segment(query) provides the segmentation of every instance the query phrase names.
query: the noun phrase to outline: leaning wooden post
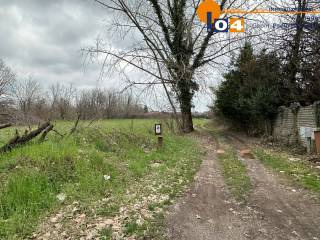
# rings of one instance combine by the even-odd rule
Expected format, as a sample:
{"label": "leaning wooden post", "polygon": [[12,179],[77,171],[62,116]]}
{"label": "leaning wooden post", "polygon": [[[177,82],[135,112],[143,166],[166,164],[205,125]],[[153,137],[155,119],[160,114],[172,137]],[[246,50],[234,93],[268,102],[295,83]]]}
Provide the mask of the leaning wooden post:
{"label": "leaning wooden post", "polygon": [[158,138],[158,146],[159,148],[163,146],[163,142],[162,129],[161,124],[155,124],[155,134]]}
{"label": "leaning wooden post", "polygon": [[158,146],[161,147],[163,146],[163,136],[158,136]]}

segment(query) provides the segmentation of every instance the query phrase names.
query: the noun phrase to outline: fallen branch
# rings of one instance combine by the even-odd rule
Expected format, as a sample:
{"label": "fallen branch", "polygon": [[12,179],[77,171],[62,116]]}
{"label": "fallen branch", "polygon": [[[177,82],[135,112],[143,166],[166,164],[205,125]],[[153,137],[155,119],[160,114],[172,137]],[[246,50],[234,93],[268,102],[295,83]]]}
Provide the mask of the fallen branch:
{"label": "fallen branch", "polygon": [[65,134],[61,134],[60,132],[55,129],[51,130],[62,138],[64,138]]}
{"label": "fallen branch", "polygon": [[48,121],[40,126],[35,130],[34,131],[30,131],[29,133],[22,136],[19,136],[19,134],[17,130],[16,132],[16,136],[10,140],[7,144],[0,148],[0,153],[4,153],[10,151],[14,148],[25,144],[37,136],[51,125]]}
{"label": "fallen branch", "polygon": [[87,126],[88,127],[90,127],[94,122],[98,120],[98,118],[94,118],[94,120],[93,118]]}
{"label": "fallen branch", "polygon": [[12,126],[12,124],[10,123],[6,123],[8,124],[4,124],[0,125],[0,129],[2,129],[7,128]]}
{"label": "fallen branch", "polygon": [[70,131],[69,135],[73,134],[76,130],[80,120],[81,116],[81,114],[79,114],[76,121],[74,126]]}
{"label": "fallen branch", "polygon": [[43,142],[45,140],[48,133],[53,130],[54,126],[53,124],[50,124],[43,132],[39,140],[41,142]]}

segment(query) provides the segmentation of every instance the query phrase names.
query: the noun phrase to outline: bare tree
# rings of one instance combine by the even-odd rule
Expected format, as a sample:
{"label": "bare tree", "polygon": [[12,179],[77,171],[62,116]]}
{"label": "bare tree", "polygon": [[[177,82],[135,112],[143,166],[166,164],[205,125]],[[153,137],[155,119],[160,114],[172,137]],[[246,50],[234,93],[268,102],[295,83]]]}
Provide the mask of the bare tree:
{"label": "bare tree", "polygon": [[12,85],[15,81],[16,80],[16,76],[11,69],[7,66],[6,66],[4,62],[0,58],[0,106],[8,102],[9,90]]}
{"label": "bare tree", "polygon": [[85,90],[81,91],[78,97],[76,102],[77,112],[81,117],[83,119],[94,119],[125,118],[129,118],[134,115],[138,115],[143,113],[143,106],[139,105],[137,100],[132,94],[119,93],[115,91],[103,89],[95,88],[96,89]]}
{"label": "bare tree", "polygon": [[310,104],[316,101],[320,100],[319,92],[320,94],[320,47],[319,43],[320,35],[320,23],[309,35],[308,42],[308,48],[306,49],[305,56],[302,63],[303,67],[301,71],[304,81],[302,98],[306,104]]}
{"label": "bare tree", "polygon": [[29,118],[34,116],[33,114],[33,110],[35,110],[35,104],[40,101],[41,95],[41,89],[40,84],[36,81],[31,78],[33,77],[30,77],[26,80],[15,84],[14,89],[13,87],[14,94],[19,110],[23,113],[24,119],[30,126]]}
{"label": "bare tree", "polygon": [[320,54],[314,43],[319,42],[316,38],[319,27],[319,23],[316,19],[314,14],[305,14],[308,12],[314,10],[319,9],[320,5],[319,1],[298,0],[294,1],[278,1],[271,1],[273,6],[279,9],[285,9],[282,11],[293,9],[292,12],[298,12],[295,14],[284,14],[278,17],[278,25],[283,27],[273,32],[268,38],[268,43],[270,44],[270,48],[277,50],[282,60],[284,72],[282,94],[284,100],[284,104],[289,105],[293,102],[298,101],[303,104],[309,104],[316,100],[316,98],[312,97],[314,89],[318,89],[319,84],[313,76],[317,69],[311,64],[315,64],[315,59],[319,59]]}
{"label": "bare tree", "polygon": [[5,123],[7,122],[27,124],[31,130],[31,125],[43,121],[58,119],[69,120],[76,118],[77,116],[81,116],[81,119],[91,119],[124,118],[143,113],[143,107],[138,104],[138,100],[132,95],[121,92],[111,89],[105,89],[99,88],[80,90],[71,85],[67,86],[59,83],[51,85],[45,92],[39,83],[31,77],[15,83],[15,76],[10,69],[0,62],[1,79],[0,112],[0,116],[4,112],[1,105],[5,99],[7,102],[9,94],[12,95],[12,103],[5,117],[1,117],[1,122]]}
{"label": "bare tree", "polygon": [[[173,109],[175,111],[174,101],[178,101],[182,119],[182,130],[187,133],[193,131],[192,110],[192,102],[194,94],[199,88],[199,84],[201,77],[200,73],[205,70],[206,65],[212,65],[219,64],[218,58],[227,54],[240,47],[232,44],[240,39],[248,38],[248,35],[240,34],[234,35],[232,39],[227,34],[219,34],[212,32],[207,32],[205,24],[199,22],[196,12],[201,0],[169,0],[165,1],[153,0],[94,0],[103,7],[113,11],[115,15],[114,26],[111,30],[122,34],[122,37],[130,37],[132,45],[124,50],[118,50],[114,48],[108,48],[102,42],[98,42],[96,46],[86,50],[94,56],[98,53],[105,54],[106,58],[104,67],[109,62],[113,70],[119,70],[124,73],[126,68],[129,64],[149,75],[149,81],[139,82],[131,82],[131,84],[137,84],[160,85],[164,87],[166,94]],[[239,0],[220,0],[221,9],[227,9],[233,6],[242,6],[245,1]],[[256,6],[262,1],[255,1]],[[175,99],[171,99],[172,92]]]}
{"label": "bare tree", "polygon": [[55,84],[51,85],[49,88],[49,94],[51,102],[51,117],[59,118],[63,120],[69,117],[68,116],[68,115],[72,115],[72,107],[76,94],[76,90],[71,83],[68,87],[62,84],[58,83]]}

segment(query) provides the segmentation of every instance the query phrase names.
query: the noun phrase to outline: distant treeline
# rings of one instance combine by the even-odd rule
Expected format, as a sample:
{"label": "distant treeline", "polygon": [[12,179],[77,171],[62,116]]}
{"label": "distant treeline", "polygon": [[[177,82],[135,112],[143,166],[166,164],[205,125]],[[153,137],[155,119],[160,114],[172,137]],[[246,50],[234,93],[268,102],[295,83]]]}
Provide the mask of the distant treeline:
{"label": "distant treeline", "polygon": [[77,88],[72,85],[67,85],[58,83],[52,85],[45,89],[36,81],[31,78],[24,81],[17,81],[15,73],[0,59],[0,121],[27,122],[36,122],[47,119],[56,120],[69,120],[77,118],[79,116],[84,120],[118,118],[129,118],[133,116],[137,116],[143,114],[148,111],[147,107],[139,104],[137,99],[133,95],[126,93],[120,93],[116,90],[96,88],[92,89],[81,89]]}

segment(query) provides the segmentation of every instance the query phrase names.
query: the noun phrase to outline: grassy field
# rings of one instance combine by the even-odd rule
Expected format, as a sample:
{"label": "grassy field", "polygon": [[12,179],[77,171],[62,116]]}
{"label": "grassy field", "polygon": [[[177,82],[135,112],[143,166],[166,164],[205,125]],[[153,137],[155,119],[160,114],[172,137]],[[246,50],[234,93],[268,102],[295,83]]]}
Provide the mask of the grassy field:
{"label": "grassy field", "polygon": [[[83,234],[81,227],[97,219],[112,220],[113,224],[106,224],[102,226],[98,233],[102,239],[109,239],[112,234],[133,235],[139,237],[148,236],[152,239],[162,238],[158,228],[161,224],[162,208],[167,205],[181,192],[197,170],[201,161],[201,150],[192,138],[175,135],[167,131],[164,134],[164,144],[162,148],[157,148],[153,127],[156,120],[112,120],[97,122],[90,126],[88,122],[81,122],[76,134],[63,138],[53,132],[49,134],[47,142],[39,143],[35,140],[29,144],[5,154],[0,155],[0,239],[25,239],[47,221],[47,217],[76,203],[79,210],[73,217],[85,216],[81,226],[75,230],[71,223],[61,221],[62,227],[68,234],[77,238],[77,234]],[[14,132],[13,128],[0,131],[0,145],[4,144]],[[56,128],[61,132],[65,132],[72,127],[72,122],[55,122]],[[113,229],[114,224],[119,227]]]}

